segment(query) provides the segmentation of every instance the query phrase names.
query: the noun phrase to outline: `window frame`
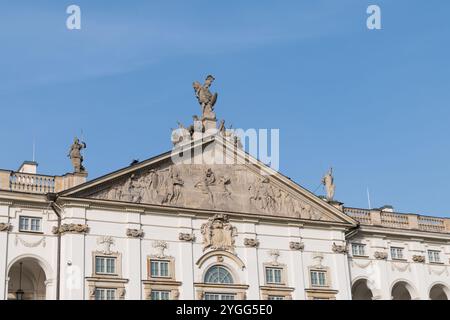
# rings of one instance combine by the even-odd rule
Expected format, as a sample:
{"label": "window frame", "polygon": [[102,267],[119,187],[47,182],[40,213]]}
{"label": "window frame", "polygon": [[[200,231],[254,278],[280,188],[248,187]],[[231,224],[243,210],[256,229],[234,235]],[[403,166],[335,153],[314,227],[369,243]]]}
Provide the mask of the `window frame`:
{"label": "window frame", "polygon": [[[208,291],[204,293],[203,300],[210,301],[232,301],[236,300],[237,294],[235,293],[217,292],[208,292]],[[207,299],[205,298],[209,295],[210,296],[218,296],[221,298],[217,299]],[[224,296],[233,297],[233,299],[223,299]]]}
{"label": "window frame", "polygon": [[[407,260],[405,259],[404,250],[406,248],[402,247],[392,246],[390,247],[390,251],[391,259],[394,260]],[[402,253],[401,254],[401,256],[398,256],[398,252]],[[393,252],[396,252],[394,256]]]}
{"label": "window frame", "polygon": [[[94,271],[96,275],[100,275],[105,276],[103,275],[112,276],[116,276],[118,275],[117,270],[118,259],[114,256],[102,255],[99,254],[94,256],[94,266],[95,270]],[[98,259],[100,259],[104,260],[104,270],[98,271],[97,268],[97,263]],[[113,261],[113,272],[108,272],[108,261]]]}
{"label": "window frame", "polygon": [[[366,250],[366,244],[358,242],[355,242],[351,243],[352,256],[355,257],[367,257]],[[353,249],[357,247],[358,247],[362,248],[362,252],[360,251],[355,253],[355,249]],[[358,251],[357,249],[356,251]]]}
{"label": "window frame", "polygon": [[[428,261],[429,263],[434,264],[442,264],[441,255],[441,250],[429,249],[427,251]],[[437,259],[433,258],[432,260],[431,258],[432,254],[435,254],[437,257]]]}
{"label": "window frame", "polygon": [[[42,217],[30,216],[23,215],[19,215],[19,232],[36,233],[40,234],[43,233],[43,219]],[[37,230],[33,230],[31,229],[32,223],[33,220],[39,222],[39,229]],[[21,227],[23,226],[22,221],[23,219],[27,221],[26,226],[28,227],[25,229]]]}
{"label": "window frame", "polygon": [[[99,287],[95,287],[95,289],[94,300],[105,301],[107,301],[118,300],[117,293],[117,288],[111,288]],[[106,299],[97,299],[97,292],[105,292],[105,295]],[[114,294],[113,293],[114,298],[112,299],[108,299],[108,292],[113,292]]]}
{"label": "window frame", "polygon": [[[171,300],[171,290],[151,290],[150,295],[150,300],[160,301],[165,300]],[[166,299],[162,299],[162,294],[167,295],[167,297]],[[154,294],[157,294],[159,298],[158,299],[154,299]]]}
{"label": "window frame", "polygon": [[[278,267],[274,266],[266,266],[265,269],[265,283],[268,285],[283,285],[283,268]],[[279,281],[276,281],[277,275],[276,277],[276,273],[279,273]],[[273,279],[271,280],[273,281],[269,281],[269,278]],[[270,273],[272,275],[269,277]]]}
{"label": "window frame", "polygon": [[[174,258],[172,257],[166,256],[168,257],[147,256],[147,279],[150,280],[160,281],[169,280],[175,280],[175,267]],[[168,271],[167,276],[153,276],[152,273],[152,262],[167,262]]]}
{"label": "window frame", "polygon": [[[312,288],[324,288],[329,287],[329,280],[328,270],[324,269],[319,269],[311,268],[309,271],[309,277],[310,283]],[[317,284],[313,283],[313,273],[317,273]],[[323,274],[324,276],[324,284],[320,284],[320,274]]]}
{"label": "window frame", "polygon": [[[163,278],[165,279],[170,278],[170,260],[156,259],[150,259],[149,264],[150,262],[150,277],[155,279],[158,278]],[[156,264],[157,266],[156,271],[157,269],[157,274],[153,274],[153,264]],[[161,266],[163,263],[166,267],[166,271],[164,275],[162,273],[163,268],[161,268]]]}
{"label": "window frame", "polygon": [[[231,285],[235,284],[236,281],[234,276],[230,269],[225,266],[221,264],[216,264],[209,266],[205,271],[203,277],[203,283],[210,285],[220,285],[224,286]],[[229,276],[229,277],[231,280],[231,282],[207,282],[206,279],[207,275],[208,277],[208,273],[214,268],[220,268],[226,271]]]}

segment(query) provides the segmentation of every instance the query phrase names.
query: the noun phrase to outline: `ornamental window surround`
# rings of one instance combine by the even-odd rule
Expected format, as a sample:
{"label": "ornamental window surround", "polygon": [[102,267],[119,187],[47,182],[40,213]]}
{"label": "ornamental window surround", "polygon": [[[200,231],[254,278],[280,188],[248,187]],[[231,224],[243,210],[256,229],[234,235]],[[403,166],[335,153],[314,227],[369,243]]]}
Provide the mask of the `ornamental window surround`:
{"label": "ornamental window surround", "polygon": [[366,245],[361,243],[352,243],[351,246],[352,252],[352,256],[367,256],[366,253]]}
{"label": "ornamental window surround", "polygon": [[392,247],[390,248],[391,258],[393,260],[404,260],[404,248],[400,247]]}
{"label": "ornamental window surround", "polygon": [[429,263],[441,263],[440,255],[440,251],[438,250],[428,250],[427,253],[428,253],[428,257]]}

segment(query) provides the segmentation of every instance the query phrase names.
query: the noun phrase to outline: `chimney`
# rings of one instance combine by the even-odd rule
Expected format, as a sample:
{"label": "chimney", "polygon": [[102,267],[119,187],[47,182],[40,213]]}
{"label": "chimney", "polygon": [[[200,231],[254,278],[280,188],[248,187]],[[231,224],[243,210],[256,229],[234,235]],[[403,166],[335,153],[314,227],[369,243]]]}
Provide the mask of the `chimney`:
{"label": "chimney", "polygon": [[33,161],[24,161],[23,163],[17,171],[21,173],[34,174],[36,174],[37,173],[37,169],[38,163]]}

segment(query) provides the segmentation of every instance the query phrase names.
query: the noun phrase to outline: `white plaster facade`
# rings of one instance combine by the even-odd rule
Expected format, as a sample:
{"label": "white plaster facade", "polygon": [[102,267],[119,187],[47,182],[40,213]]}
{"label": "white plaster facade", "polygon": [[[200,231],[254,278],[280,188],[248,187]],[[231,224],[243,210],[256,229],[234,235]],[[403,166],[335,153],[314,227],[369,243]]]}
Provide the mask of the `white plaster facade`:
{"label": "white plaster facade", "polygon": [[[46,192],[19,190],[11,185],[10,177],[16,172],[0,171],[0,279],[0,299],[17,299],[17,289],[24,290],[24,299],[95,299],[98,289],[111,289],[115,299],[152,299],[152,292],[166,292],[169,299],[204,299],[205,295],[217,293],[231,295],[236,299],[265,299],[269,298],[298,299],[414,299],[449,299],[450,278],[449,273],[450,244],[449,220],[398,214],[388,211],[345,208],[339,203],[330,203],[308,192],[277,173],[271,181],[315,207],[318,215],[306,218],[302,215],[284,215],[277,212],[243,212],[126,201],[94,197],[89,191],[114,186],[114,181],[145,169],[152,168],[164,158],[153,158],[81,185],[82,178],[65,175],[73,182]],[[222,214],[228,215],[226,222],[236,230],[235,237],[228,238],[226,233],[221,234],[225,242],[233,240],[231,250],[205,248],[203,225],[211,218]],[[213,266],[222,266],[231,274],[232,283],[210,283],[205,281],[205,274]],[[96,256],[116,259],[112,274],[100,274],[95,271]],[[150,275],[150,262],[166,260],[169,270],[167,276],[156,278]],[[35,217],[41,219],[39,231],[21,230],[20,217]],[[280,270],[280,279],[274,283],[266,283],[266,267]],[[325,276],[322,283],[313,285],[311,273],[315,271],[323,272]],[[403,248],[402,257],[395,260],[390,251],[392,247]],[[439,261],[429,261],[428,250],[439,253]],[[352,244],[365,245],[359,255],[353,254]]]}

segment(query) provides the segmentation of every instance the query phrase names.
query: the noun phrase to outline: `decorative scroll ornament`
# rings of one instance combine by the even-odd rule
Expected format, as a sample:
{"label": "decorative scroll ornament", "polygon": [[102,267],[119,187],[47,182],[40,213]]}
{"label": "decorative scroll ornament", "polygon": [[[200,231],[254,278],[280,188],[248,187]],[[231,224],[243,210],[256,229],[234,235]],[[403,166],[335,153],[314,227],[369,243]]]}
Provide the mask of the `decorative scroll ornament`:
{"label": "decorative scroll ornament", "polygon": [[7,223],[0,223],[0,232],[3,231],[9,231],[11,227],[11,224]]}
{"label": "decorative scroll ornament", "polygon": [[425,263],[425,256],[421,255],[413,255],[412,260],[417,263]]}
{"label": "decorative scroll ornament", "polygon": [[157,251],[156,256],[158,258],[165,258],[166,256],[164,251],[168,248],[168,245],[166,241],[154,241],[153,244],[153,249],[154,247]]}
{"label": "decorative scroll ornament", "polygon": [[188,242],[195,241],[195,235],[190,233],[179,233],[179,240]]}
{"label": "decorative scroll ornament", "polygon": [[332,246],[332,251],[335,253],[340,253],[344,254],[347,253],[347,250],[345,245],[336,245],[334,242]]}
{"label": "decorative scroll ornament", "polygon": [[249,247],[253,247],[255,248],[259,246],[259,240],[250,238],[245,238],[244,241],[244,246]]}
{"label": "decorative scroll ornament", "polygon": [[102,248],[102,249],[98,251],[102,253],[108,255],[112,254],[111,247],[112,246],[114,245],[114,239],[110,236],[102,236],[97,239],[97,244],[103,247]]}
{"label": "decorative scroll ornament", "polygon": [[45,237],[43,237],[39,240],[35,242],[28,242],[24,240],[17,235],[16,234],[15,241],[15,245],[17,246],[19,242],[24,246],[30,248],[32,248],[40,246],[42,243],[42,247],[45,247],[46,245]]}
{"label": "decorative scroll ornament", "polygon": [[203,251],[209,248],[213,250],[225,250],[234,251],[235,243],[235,238],[237,234],[237,229],[230,224],[228,216],[220,213],[215,215],[207,220],[209,221],[201,225],[201,232],[203,236]]}
{"label": "decorative scroll ornament", "polygon": [[74,233],[87,233],[89,229],[88,225],[78,224],[64,224],[59,227],[53,227],[52,231],[54,235],[55,234]]}
{"label": "decorative scroll ornament", "polygon": [[126,233],[126,234],[128,237],[139,238],[143,237],[144,233],[142,229],[133,229],[127,228]]}
{"label": "decorative scroll ornament", "polygon": [[374,254],[374,257],[379,260],[386,260],[388,256],[389,255],[385,252],[376,251]]}
{"label": "decorative scroll ornament", "polygon": [[300,242],[291,242],[290,241],[289,246],[291,250],[296,250],[300,251],[304,250],[304,243]]}

